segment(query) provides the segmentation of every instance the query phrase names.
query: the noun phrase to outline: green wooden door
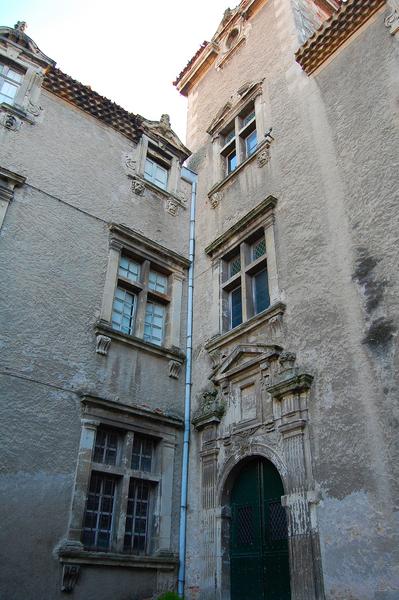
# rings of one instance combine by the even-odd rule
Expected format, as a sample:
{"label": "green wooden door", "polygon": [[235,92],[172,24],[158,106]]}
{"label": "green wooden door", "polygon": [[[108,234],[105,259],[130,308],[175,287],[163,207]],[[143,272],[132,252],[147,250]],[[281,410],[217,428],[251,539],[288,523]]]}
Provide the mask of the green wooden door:
{"label": "green wooden door", "polygon": [[231,506],[232,514],[230,552],[231,578],[231,600],[291,600],[290,591],[287,528],[285,510],[281,505],[281,497],[284,493],[280,476],[274,466],[269,462],[260,458],[248,462],[240,472],[233,486],[231,494]]}

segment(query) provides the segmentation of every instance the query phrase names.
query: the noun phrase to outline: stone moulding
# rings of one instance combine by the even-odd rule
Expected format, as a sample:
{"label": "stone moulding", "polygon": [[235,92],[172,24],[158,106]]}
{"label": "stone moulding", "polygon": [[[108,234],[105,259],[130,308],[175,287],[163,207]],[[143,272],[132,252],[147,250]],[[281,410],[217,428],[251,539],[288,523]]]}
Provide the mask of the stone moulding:
{"label": "stone moulding", "polygon": [[107,355],[108,353],[109,347],[111,343],[111,338],[107,336],[100,334],[99,333],[96,337],[96,353],[103,355]]}
{"label": "stone moulding", "polygon": [[112,567],[119,567],[168,571],[172,571],[177,568],[178,561],[177,557],[173,555],[168,556],[164,555],[156,556],[144,556],[109,553],[93,552],[82,550],[83,551],[70,552],[64,555],[61,551],[59,555],[60,561],[65,565],[71,566],[74,565],[102,565]]}
{"label": "stone moulding", "polygon": [[399,31],[399,0],[388,0],[388,5],[391,9],[391,11],[385,19],[385,25],[390,31],[391,35],[396,35]]}
{"label": "stone moulding", "polygon": [[350,0],[341,6],[340,10],[327,20],[320,29],[316,32],[296,51],[295,56],[296,60],[305,72],[309,75],[315,71],[322,64],[362,26],[366,23],[368,19],[382,7],[386,4],[386,0]]}

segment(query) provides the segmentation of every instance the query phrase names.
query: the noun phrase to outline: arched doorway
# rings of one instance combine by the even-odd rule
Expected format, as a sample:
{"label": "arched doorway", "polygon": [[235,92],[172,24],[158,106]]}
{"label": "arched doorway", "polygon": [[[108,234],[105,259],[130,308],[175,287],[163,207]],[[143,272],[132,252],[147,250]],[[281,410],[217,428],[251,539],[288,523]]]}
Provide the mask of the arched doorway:
{"label": "arched doorway", "polygon": [[234,481],[230,494],[231,514],[230,545],[230,580],[231,600],[291,600],[288,549],[287,524],[285,510],[281,504],[281,497],[284,493],[283,485],[278,472],[272,463],[262,457],[256,457],[244,463]]}

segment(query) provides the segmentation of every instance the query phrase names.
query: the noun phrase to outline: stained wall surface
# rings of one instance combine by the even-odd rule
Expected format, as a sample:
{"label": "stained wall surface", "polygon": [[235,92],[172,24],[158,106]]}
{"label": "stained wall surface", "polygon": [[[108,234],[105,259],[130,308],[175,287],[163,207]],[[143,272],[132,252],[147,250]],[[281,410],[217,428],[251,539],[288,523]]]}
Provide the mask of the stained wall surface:
{"label": "stained wall surface", "polygon": [[[287,307],[278,324],[264,323],[220,346],[225,357],[240,344],[277,344],[296,355],[298,364],[314,377],[309,400],[309,437],[315,490],[320,495],[314,510],[319,534],[325,597],[331,600],[385,600],[399,597],[397,484],[398,304],[398,171],[395,164],[398,151],[399,44],[384,26],[385,6],[312,76],[307,76],[295,62],[293,53],[299,45],[289,0],[268,1],[249,21],[246,41],[219,70],[212,65],[189,91],[188,142],[193,152],[190,164],[199,173],[194,314],[194,409],[199,410],[213,367],[205,345],[221,334],[219,273],[204,249],[270,194],[277,199],[275,214],[275,241],[280,299]],[[261,167],[252,160],[225,183],[219,203],[214,209],[207,194],[215,184],[214,161],[219,159],[207,130],[218,113],[245,83],[261,81],[265,130],[273,126],[269,162]],[[202,433],[192,435],[188,537],[188,598],[227,598],[220,582],[228,545],[220,555],[220,497],[214,499],[213,511],[201,505]],[[228,456],[224,447],[230,418],[228,408],[214,439],[217,457],[216,487],[220,484]],[[269,438],[249,432],[242,456],[251,455],[248,444],[266,443]]]}

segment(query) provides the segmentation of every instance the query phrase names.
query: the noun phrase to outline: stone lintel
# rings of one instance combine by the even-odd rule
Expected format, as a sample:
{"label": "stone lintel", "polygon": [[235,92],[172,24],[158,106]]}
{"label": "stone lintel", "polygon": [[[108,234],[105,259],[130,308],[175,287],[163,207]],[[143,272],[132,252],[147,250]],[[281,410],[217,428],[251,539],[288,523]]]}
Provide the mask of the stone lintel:
{"label": "stone lintel", "polygon": [[103,566],[133,568],[151,570],[156,570],[171,571],[175,570],[178,564],[178,558],[171,554],[164,554],[149,556],[130,555],[106,552],[108,553],[85,551],[69,551],[65,553],[60,549],[59,556],[60,562],[64,564],[87,565],[99,565]]}

